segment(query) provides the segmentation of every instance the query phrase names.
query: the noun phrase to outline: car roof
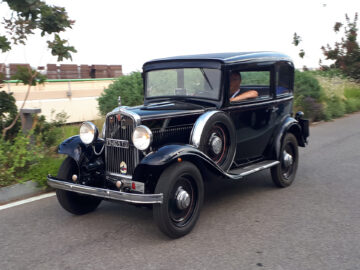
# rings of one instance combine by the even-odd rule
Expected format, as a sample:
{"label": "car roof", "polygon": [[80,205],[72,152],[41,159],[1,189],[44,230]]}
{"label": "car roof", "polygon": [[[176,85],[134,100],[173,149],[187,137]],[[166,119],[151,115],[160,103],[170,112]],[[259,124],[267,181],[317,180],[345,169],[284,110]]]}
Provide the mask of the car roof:
{"label": "car roof", "polygon": [[259,52],[238,52],[216,53],[204,54],[190,55],[176,56],[164,58],[156,59],[147,62],[143,65],[151,64],[157,62],[180,61],[184,61],[188,60],[195,61],[193,60],[203,61],[207,61],[211,60],[223,63],[224,64],[231,64],[243,62],[276,61],[288,61],[292,62],[291,58],[284,54],[276,52],[266,51],[261,51]]}

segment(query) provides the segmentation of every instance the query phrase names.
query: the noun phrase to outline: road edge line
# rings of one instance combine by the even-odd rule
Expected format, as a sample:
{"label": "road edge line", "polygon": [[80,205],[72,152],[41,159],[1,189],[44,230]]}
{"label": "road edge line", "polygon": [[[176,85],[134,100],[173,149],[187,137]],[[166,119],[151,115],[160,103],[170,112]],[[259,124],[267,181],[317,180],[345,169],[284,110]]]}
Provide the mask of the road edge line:
{"label": "road edge line", "polygon": [[28,203],[43,199],[51,197],[56,195],[55,192],[51,192],[49,193],[48,193],[36,196],[22,200],[10,203],[3,205],[0,206],[0,211],[3,210],[13,207]]}

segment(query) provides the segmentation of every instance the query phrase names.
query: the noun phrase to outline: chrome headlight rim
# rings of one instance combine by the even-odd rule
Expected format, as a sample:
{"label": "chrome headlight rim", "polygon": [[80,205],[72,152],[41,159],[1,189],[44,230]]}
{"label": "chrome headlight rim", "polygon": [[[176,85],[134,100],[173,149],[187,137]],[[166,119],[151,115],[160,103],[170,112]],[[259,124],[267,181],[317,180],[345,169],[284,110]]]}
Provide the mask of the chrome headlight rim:
{"label": "chrome headlight rim", "polygon": [[[147,150],[151,145],[153,140],[153,134],[152,132],[147,126],[143,125],[138,125],[134,130],[132,134],[132,142],[137,149],[143,151]],[[140,145],[135,142],[136,141],[134,137],[134,135],[140,130],[138,129],[143,129],[148,135],[148,141],[144,146]]]}
{"label": "chrome headlight rim", "polygon": [[106,119],[103,125],[102,130],[100,137],[101,135],[101,138],[105,139],[106,127]]}
{"label": "chrome headlight rim", "polygon": [[[80,129],[79,135],[81,140],[84,144],[89,145],[93,143],[93,142],[97,140],[99,133],[97,127],[92,122],[86,121],[81,124]],[[83,129],[87,127],[89,132],[85,133],[82,133],[82,129]]]}

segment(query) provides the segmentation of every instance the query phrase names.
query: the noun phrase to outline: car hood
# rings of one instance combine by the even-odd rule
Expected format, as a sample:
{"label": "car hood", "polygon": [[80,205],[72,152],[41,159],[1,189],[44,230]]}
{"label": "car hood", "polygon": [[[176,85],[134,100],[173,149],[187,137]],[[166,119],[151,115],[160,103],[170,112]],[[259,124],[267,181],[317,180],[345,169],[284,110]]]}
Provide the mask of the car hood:
{"label": "car hood", "polygon": [[125,109],[134,113],[138,114],[143,120],[150,119],[167,118],[179,115],[180,116],[185,115],[200,114],[214,106],[209,106],[196,104],[192,103],[177,101],[165,101],[163,102],[151,103],[144,105],[133,107],[126,107]]}

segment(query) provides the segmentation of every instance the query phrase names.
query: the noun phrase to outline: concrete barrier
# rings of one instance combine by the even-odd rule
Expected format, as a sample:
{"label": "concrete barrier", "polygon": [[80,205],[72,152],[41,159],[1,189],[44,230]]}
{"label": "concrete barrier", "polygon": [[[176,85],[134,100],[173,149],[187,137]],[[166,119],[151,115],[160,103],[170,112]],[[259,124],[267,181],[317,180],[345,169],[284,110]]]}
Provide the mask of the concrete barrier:
{"label": "concrete barrier", "polygon": [[[101,117],[99,113],[97,99],[101,94],[115,79],[90,79],[88,80],[49,80],[42,85],[32,86],[30,92],[25,108],[31,109],[32,108],[41,109],[40,115],[44,115],[48,121],[49,120],[53,119],[57,113],[66,112],[69,117],[67,123],[81,122],[83,121],[99,119]],[[16,104],[19,108],[22,104],[25,97],[28,86],[12,82],[10,83],[5,83],[3,87],[0,91],[12,92],[16,100]]]}

